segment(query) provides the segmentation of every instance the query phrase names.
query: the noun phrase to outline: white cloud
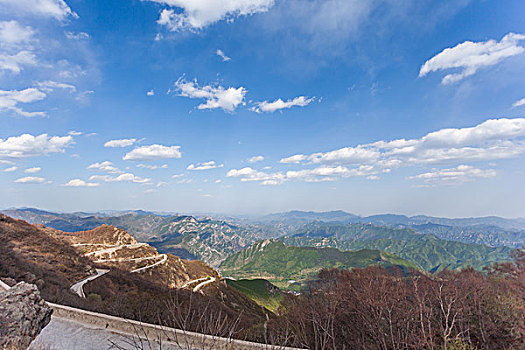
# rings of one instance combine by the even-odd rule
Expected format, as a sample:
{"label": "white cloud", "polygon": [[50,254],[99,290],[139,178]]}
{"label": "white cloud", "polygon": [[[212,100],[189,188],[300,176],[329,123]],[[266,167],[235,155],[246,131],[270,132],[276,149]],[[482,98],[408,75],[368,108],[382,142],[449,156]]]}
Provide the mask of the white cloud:
{"label": "white cloud", "polygon": [[515,107],[519,107],[525,105],[525,98],[523,98],[515,102],[512,106],[515,108]]}
{"label": "white cloud", "polygon": [[68,132],[69,135],[75,136],[79,136],[83,134],[83,132],[71,130],[71,131]]}
{"label": "white cloud", "polygon": [[46,92],[50,92],[56,89],[61,89],[68,90],[71,92],[76,92],[76,88],[74,85],[53,81],[50,80],[46,81],[38,82],[37,85],[41,90]]}
{"label": "white cloud", "polygon": [[216,53],[217,55],[217,56],[221,57],[224,62],[230,61],[231,59],[230,57],[226,56],[226,55],[221,49],[217,49]]}
{"label": "white cloud", "polygon": [[260,171],[247,167],[240,169],[232,169],[225,175],[228,177],[240,178],[242,182],[257,181],[264,185],[278,185],[288,181],[322,182],[329,181],[334,181],[343,177],[360,176],[364,176],[377,173],[378,171],[369,166],[362,166],[356,169],[349,169],[343,166],[328,166],[324,165],[316,168],[293,171],[269,173]]}
{"label": "white cloud", "polygon": [[59,20],[63,20],[70,16],[78,19],[78,15],[74,12],[71,9],[64,0],[0,0],[0,9],[8,9],[20,15],[40,16],[45,17],[51,17]]}
{"label": "white cloud", "polygon": [[137,167],[142,168],[144,168],[152,170],[161,169],[165,169],[169,167],[167,166],[169,165],[165,164],[159,166],[155,165],[137,164]]}
{"label": "white cloud", "polygon": [[94,175],[90,176],[89,180],[109,182],[129,182],[145,184],[150,184],[152,183],[152,179],[139,177],[131,173],[125,173],[119,175],[115,177],[113,177],[109,175]]}
{"label": "white cloud", "polygon": [[[251,168],[230,171],[227,176],[241,178],[242,181],[264,181],[272,178],[280,180],[273,183],[280,183],[290,180],[298,180],[311,182],[328,181],[335,180],[342,177],[363,176],[370,180],[377,180],[380,173],[389,173],[394,169],[402,167],[423,166],[434,164],[461,164],[467,162],[485,162],[493,160],[517,157],[525,153],[525,118],[510,119],[502,118],[488,120],[473,127],[459,128],[448,128],[429,133],[418,139],[398,139],[390,141],[379,141],[371,143],[343,148],[327,152],[319,152],[308,155],[300,154],[281,159],[280,163],[309,165],[318,164],[319,168],[309,169],[291,170],[284,173],[266,173],[257,171]],[[494,174],[494,170],[479,171],[461,166],[459,170],[476,177]],[[444,169],[443,172],[452,172],[453,169]],[[441,178],[446,177],[442,171]]]}
{"label": "white cloud", "polygon": [[286,179],[286,176],[281,173],[267,173],[259,171],[249,167],[246,167],[241,169],[232,169],[227,172],[226,176],[229,177],[240,178],[242,182],[248,182],[255,181],[260,182],[264,185],[275,185],[283,183]]}
{"label": "white cloud", "polygon": [[47,181],[45,178],[41,177],[37,177],[27,176],[29,177],[25,177],[17,179],[14,181],[15,183],[30,184],[38,184],[51,183],[51,181]]}
{"label": "white cloud", "polygon": [[175,84],[175,88],[179,95],[185,97],[203,99],[207,102],[198,105],[198,109],[214,109],[219,108],[232,113],[239,105],[243,104],[246,92],[246,90],[243,86],[238,88],[230,87],[226,89],[221,86],[213,86],[209,85],[200,87],[196,81],[187,82],[183,78],[179,78]]}
{"label": "white cloud", "polygon": [[494,40],[490,40],[483,42],[475,42],[467,41],[450,48],[449,47],[427,61],[420,69],[419,76],[422,77],[431,72],[453,69],[460,69],[459,73],[455,73],[447,74],[442,80],[442,84],[447,84],[456,82],[464,78],[475,74],[480,68],[494,65],[505,59],[525,52],[525,47],[521,46],[518,42],[525,40],[525,35],[512,33],[508,33],[498,42]]}
{"label": "white cloud", "polygon": [[18,107],[18,103],[29,103],[42,100],[46,97],[45,93],[35,88],[28,88],[23,90],[0,90],[0,111],[5,110],[12,111],[22,116],[27,117],[44,116],[47,114],[44,112],[29,112],[25,111]]}
{"label": "white cloud", "polygon": [[493,160],[515,157],[525,152],[525,141],[520,139],[525,135],[525,118],[507,119],[506,118],[488,120],[474,127],[442,129],[428,134],[419,139],[399,139],[391,141],[382,141],[351,147],[346,147],[325,153],[319,152],[307,156],[301,154],[282,159],[280,163],[310,163],[356,165],[369,164],[383,170],[404,166],[419,164],[446,163]]}
{"label": "white cloud", "polygon": [[123,160],[130,160],[145,161],[161,159],[176,158],[181,158],[180,146],[165,146],[157,144],[145,146],[138,147],[127,153],[123,158]]}
{"label": "white cloud", "polygon": [[31,167],[33,168],[29,168],[24,171],[26,173],[36,173],[41,171],[41,168],[39,167]]}
{"label": "white cloud", "polygon": [[174,178],[179,178],[185,175],[183,174],[185,173],[180,173],[182,174],[176,174],[172,175],[172,178],[176,179]]}
{"label": "white cloud", "polygon": [[198,1],[192,0],[149,0],[151,1],[167,5],[178,9],[177,11],[170,9],[163,9],[157,22],[158,24],[166,26],[171,31],[176,31],[186,29],[194,30],[203,28],[218,21],[225,19],[233,19],[239,16],[244,16],[267,11],[273,6],[275,0],[202,0]]}
{"label": "white cloud", "polygon": [[362,147],[358,146],[359,147],[347,147],[339,149],[334,151],[323,153],[314,153],[307,158],[313,163],[337,163],[343,160],[345,164],[360,164],[364,162],[369,162],[374,160],[378,158],[380,154],[377,150]]}
{"label": "white cloud", "polygon": [[80,103],[84,104],[88,103],[89,100],[91,95],[95,93],[95,91],[91,90],[85,90],[87,91],[78,92],[80,93],[76,94],[75,100],[79,102]]}
{"label": "white cloud", "polygon": [[104,147],[113,147],[111,148],[120,147],[128,147],[132,145],[137,141],[135,138],[130,138],[132,139],[120,139],[107,141],[104,145]]}
{"label": "white cloud", "polygon": [[291,164],[297,164],[307,159],[308,157],[305,155],[301,154],[297,154],[286,158],[282,158],[280,161],[280,163]]}
{"label": "white cloud", "polygon": [[27,26],[25,27],[19,24],[17,21],[12,20],[10,21],[0,21],[0,47],[15,47],[19,45],[31,42],[35,33],[31,27]]}
{"label": "white cloud", "polygon": [[247,160],[249,163],[254,163],[259,162],[264,160],[264,156],[260,155],[259,156],[255,156],[251,157]]}
{"label": "white cloud", "polygon": [[152,89],[147,92],[147,96],[154,96],[155,93],[153,89]]}
{"label": "white cloud", "polygon": [[115,174],[120,173],[122,173],[122,171],[116,167],[115,167],[113,163],[109,161],[105,161],[98,163],[94,163],[88,166],[87,169],[101,171]]}
{"label": "white cloud", "polygon": [[305,169],[297,171],[286,171],[286,180],[300,180],[308,182],[317,182],[332,181],[336,180],[340,177],[347,177],[352,175],[352,171],[345,167],[341,166],[332,167],[326,166],[322,166],[317,168],[311,169]]}
{"label": "white cloud", "polygon": [[492,169],[481,169],[466,165],[460,165],[454,168],[444,169],[432,169],[432,171],[408,177],[408,179],[413,180],[421,181],[427,184],[459,184],[479,178],[491,178],[496,176],[497,172]]}
{"label": "white cloud", "polygon": [[73,138],[70,136],[54,136],[50,137],[46,134],[42,134],[38,136],[34,136],[29,134],[23,134],[23,135],[12,137],[5,139],[0,139],[0,158],[22,158],[45,155],[52,153],[63,153],[67,147],[73,144]]}
{"label": "white cloud", "polygon": [[73,179],[68,182],[64,184],[63,185],[63,186],[72,187],[95,187],[99,186],[99,183],[93,183],[87,182],[83,180],[79,179]]}
{"label": "white cloud", "polygon": [[188,184],[193,183],[193,179],[190,179],[187,178],[179,180],[175,183],[180,184]]}
{"label": "white cloud", "polygon": [[306,106],[315,100],[315,98],[308,98],[304,96],[300,96],[290,100],[284,101],[280,98],[272,102],[265,101],[261,102],[256,102],[256,106],[251,109],[258,113],[266,112],[267,113],[271,113],[277,111],[277,110],[288,109],[292,107],[297,106],[303,107]]}
{"label": "white cloud", "polygon": [[90,35],[87,33],[83,32],[75,33],[68,31],[64,32],[64,33],[67,39],[74,40],[86,40],[90,38]]}
{"label": "white cloud", "polygon": [[209,161],[209,162],[193,164],[188,165],[187,170],[208,170],[216,168],[220,168],[224,166],[223,164],[216,164],[216,162],[214,161]]}
{"label": "white cloud", "polygon": [[2,171],[7,172],[12,172],[17,170],[18,168],[19,167],[13,166],[8,168],[7,168]]}
{"label": "white cloud", "polygon": [[17,21],[12,20],[10,21],[0,21],[0,71],[9,71],[14,74],[20,73],[25,66],[37,65],[37,59],[33,52],[33,43],[37,42],[34,38],[35,31],[31,27],[27,26],[25,27],[19,24]]}
{"label": "white cloud", "polygon": [[3,53],[0,54],[0,70],[10,71],[15,74],[20,73],[24,66],[36,65],[37,63],[36,57],[31,51],[24,50],[15,54],[11,54]]}

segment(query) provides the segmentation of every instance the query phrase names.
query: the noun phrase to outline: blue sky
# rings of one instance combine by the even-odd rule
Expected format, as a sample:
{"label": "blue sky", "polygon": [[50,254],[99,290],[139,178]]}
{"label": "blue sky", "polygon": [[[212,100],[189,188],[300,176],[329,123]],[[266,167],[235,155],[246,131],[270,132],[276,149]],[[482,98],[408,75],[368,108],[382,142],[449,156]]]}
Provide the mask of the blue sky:
{"label": "blue sky", "polygon": [[525,3],[521,1],[417,0],[158,0],[152,1],[0,0],[0,207],[30,206],[63,211],[143,208],[162,211],[255,214],[297,209],[308,210],[342,209],[362,215],[378,213],[426,214],[452,217],[494,215],[525,218]]}

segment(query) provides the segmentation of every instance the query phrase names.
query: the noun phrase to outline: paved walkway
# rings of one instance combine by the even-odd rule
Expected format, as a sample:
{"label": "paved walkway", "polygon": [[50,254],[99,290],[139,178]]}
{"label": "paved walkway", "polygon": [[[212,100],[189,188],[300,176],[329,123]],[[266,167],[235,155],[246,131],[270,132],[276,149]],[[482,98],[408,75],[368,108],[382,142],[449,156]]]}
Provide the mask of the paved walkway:
{"label": "paved walkway", "polygon": [[144,340],[140,340],[135,336],[119,334],[109,330],[84,324],[74,321],[53,316],[51,321],[42,331],[37,338],[33,341],[28,349],[33,350],[49,349],[58,350],[94,350],[117,349],[135,350],[137,349],[160,350],[187,349],[176,344],[164,342],[160,345],[153,341],[149,342]]}

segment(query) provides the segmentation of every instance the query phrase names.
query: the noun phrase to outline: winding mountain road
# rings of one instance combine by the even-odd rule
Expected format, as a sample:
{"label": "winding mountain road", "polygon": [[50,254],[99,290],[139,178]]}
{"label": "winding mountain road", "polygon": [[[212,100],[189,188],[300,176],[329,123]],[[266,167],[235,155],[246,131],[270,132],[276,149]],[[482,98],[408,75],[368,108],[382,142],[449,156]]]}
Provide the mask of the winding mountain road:
{"label": "winding mountain road", "polygon": [[203,287],[208,284],[212,283],[217,279],[214,277],[209,277],[211,278],[207,280],[198,284],[195,288],[194,286],[193,292],[197,292]]}
{"label": "winding mountain road", "polygon": [[185,283],[181,286],[181,288],[185,288],[190,285],[194,283],[201,282],[201,281],[205,281],[209,278],[207,277],[202,277],[204,278],[194,279],[196,280],[191,280]]}
{"label": "winding mountain road", "polygon": [[[114,258],[93,260],[94,263],[110,263],[133,262],[138,262],[150,260],[158,260],[149,265],[131,270],[130,273],[139,273],[163,264],[167,262],[168,258],[167,254],[157,254],[155,255],[137,258]],[[147,246],[150,246],[146,243],[141,243],[118,245],[94,243],[78,243],[73,246],[82,246],[103,247],[103,249],[93,251],[83,254],[88,257],[95,259],[105,255],[113,256],[111,255],[121,249],[135,249]],[[83,286],[88,282],[93,280],[109,272],[109,270],[97,269],[97,274],[89,277],[72,285],[71,288],[75,293],[84,298]],[[193,292],[198,292],[203,287],[216,281],[215,277],[208,276],[205,277],[189,281],[183,284],[181,288],[185,288],[196,283],[198,284],[193,288]]]}
{"label": "winding mountain road", "polygon": [[[155,264],[150,265],[130,271],[132,273],[142,272],[143,271],[154,267],[158,265],[162,264],[166,262],[168,257],[167,256],[166,254],[161,254],[156,257],[161,257],[163,258],[159,261],[154,263]],[[146,259],[145,257],[144,259]]]}
{"label": "winding mountain road", "polygon": [[212,283],[217,280],[216,279],[215,277],[214,277],[209,276],[205,277],[189,281],[182,285],[181,288],[185,288],[192,284],[199,282],[193,289],[193,292],[197,292],[204,286],[210,283]]}
{"label": "winding mountain road", "polygon": [[101,269],[96,269],[97,274],[88,277],[72,285],[70,288],[72,291],[81,297],[84,298],[86,297],[83,290],[83,286],[88,282],[93,280],[109,272],[111,270]]}
{"label": "winding mountain road", "polygon": [[[122,249],[126,248],[129,249],[134,249],[146,246],[149,244],[145,243],[135,243],[137,244],[117,245],[112,246],[108,245],[103,245],[105,246],[109,246],[109,248],[104,249],[91,252],[85,254],[85,256],[97,256],[105,254],[110,254]],[[100,244],[92,244],[96,246]]]}
{"label": "winding mountain road", "polygon": [[[135,249],[143,247],[150,246],[146,243],[141,243],[118,245],[107,244],[89,243],[79,243],[72,246],[100,246],[105,247],[104,249],[92,251],[84,254],[87,258],[88,257],[96,258],[102,255],[115,253],[117,251],[125,248],[128,249]],[[100,259],[92,261],[95,263],[122,262],[138,262],[148,260],[161,259],[152,264],[147,266],[135,269],[130,271],[132,273],[141,272],[150,268],[157,266],[166,262],[168,258],[166,254],[159,254],[151,256],[138,258],[127,258],[105,259]]]}

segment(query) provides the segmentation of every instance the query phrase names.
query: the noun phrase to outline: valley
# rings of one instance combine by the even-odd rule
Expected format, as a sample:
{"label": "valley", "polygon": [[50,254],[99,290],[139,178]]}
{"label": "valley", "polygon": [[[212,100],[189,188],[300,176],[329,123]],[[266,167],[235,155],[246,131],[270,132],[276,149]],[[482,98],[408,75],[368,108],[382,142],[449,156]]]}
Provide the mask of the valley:
{"label": "valley", "polygon": [[334,268],[346,269],[357,268],[363,268],[374,265],[383,266],[387,268],[415,269],[416,265],[392,254],[376,250],[343,251],[333,248],[301,247],[289,246],[280,241],[274,240],[265,240],[255,244],[249,248],[233,255],[226,259],[220,266],[222,273],[226,276],[237,278],[264,278],[281,288],[298,291],[305,287],[308,281],[315,279],[320,270]]}
{"label": "valley", "polygon": [[[200,218],[184,215],[161,216],[145,212],[134,212],[110,217],[73,214],[60,214],[24,209],[17,216],[33,219],[36,225],[0,214],[0,238],[6,243],[0,252],[5,257],[0,263],[0,276],[8,281],[26,281],[37,285],[47,300],[87,310],[153,323],[170,320],[169,326],[206,332],[196,315],[200,313],[222,315],[224,322],[242,325],[239,335],[246,339],[262,341],[262,330],[288,313],[294,299],[317,288],[320,276],[333,271],[383,271],[405,279],[415,275],[438,276],[450,270],[462,271],[471,267],[477,270],[512,261],[515,250],[506,246],[490,246],[440,238],[431,234],[420,233],[410,227],[341,222],[347,216],[341,213],[293,213],[290,221],[285,214],[268,222],[236,220],[229,222],[209,217]],[[127,231],[124,227],[139,231],[137,237]],[[174,308],[179,308],[183,313],[174,318]],[[189,316],[189,323],[176,323]],[[67,227],[70,231],[59,230],[55,227]]]}

